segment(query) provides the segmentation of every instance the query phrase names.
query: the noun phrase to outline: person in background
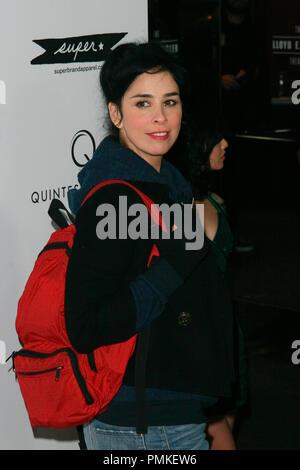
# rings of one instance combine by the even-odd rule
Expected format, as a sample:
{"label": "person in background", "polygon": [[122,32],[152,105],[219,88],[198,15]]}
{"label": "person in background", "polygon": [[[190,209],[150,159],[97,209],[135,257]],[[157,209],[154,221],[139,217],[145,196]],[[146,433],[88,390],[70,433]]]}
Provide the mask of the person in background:
{"label": "person in background", "polygon": [[259,78],[260,67],[259,66],[259,52],[258,43],[249,8],[249,0],[223,0],[221,12],[221,70],[222,102],[222,111],[227,132],[235,133],[246,129],[253,128],[257,123],[257,113],[258,97],[260,93]]}
{"label": "person in background", "polygon": [[[183,1],[179,3],[181,16],[180,55],[191,76],[191,85],[195,99],[195,105],[192,109],[194,121],[198,123],[198,129],[202,126],[202,116],[205,116],[205,122],[213,126],[216,119],[222,122],[230,143],[230,159],[222,177],[225,197],[228,204],[228,218],[235,237],[234,252],[240,254],[253,252],[255,247],[251,241],[245,236],[242,222],[240,202],[238,195],[239,182],[244,178],[244,163],[236,150],[235,135],[258,126],[263,119],[267,93],[266,92],[267,82],[264,61],[262,57],[262,49],[259,45],[259,36],[257,32],[258,18],[254,13],[251,0],[222,0],[222,2],[198,2],[194,0]],[[197,110],[201,107],[201,118]]]}
{"label": "person in background", "polygon": [[267,89],[267,83],[265,67],[262,55],[262,48],[259,43],[259,35],[256,29],[258,18],[253,16],[251,10],[252,4],[251,0],[225,0],[221,2],[220,23],[221,34],[220,41],[221,112],[224,128],[231,144],[229,164],[224,173],[224,190],[228,206],[228,217],[235,237],[234,252],[239,254],[250,253],[254,251],[255,247],[245,234],[242,224],[241,210],[239,194],[240,181],[245,177],[244,163],[241,159],[234,136],[238,134],[248,133],[263,126],[265,117]]}
{"label": "person in background", "polygon": [[[185,222],[197,227],[197,210],[193,208],[191,188],[178,170],[163,157],[175,144],[181,131],[185,105],[186,74],[176,59],[155,44],[121,44],[114,49],[102,67],[100,78],[109,116],[109,133],[101,142],[93,157],[79,174],[80,189],[68,193],[70,209],[76,216],[76,233],[67,272],[65,312],[67,332],[74,349],[81,353],[89,353],[101,346],[124,341],[138,333],[138,345],[146,337],[148,341],[147,355],[143,368],[145,403],[141,412],[135,373],[135,363],[143,362],[143,355],[138,346],[129,362],[121,388],[104,413],[82,427],[87,449],[99,450],[178,449],[207,450],[209,446],[206,435],[206,409],[225,397],[230,397],[234,380],[233,347],[233,321],[230,297],[206,238],[197,248],[187,250],[186,243],[195,241],[197,231],[189,238],[184,229],[179,237],[172,221],[167,228],[168,237],[140,237],[120,236],[118,231],[99,240],[95,229],[104,221],[98,209],[108,205],[113,208],[117,220],[127,220],[127,229],[133,219],[129,211],[125,214],[121,211],[120,196],[125,197],[129,209],[142,201],[136,192],[121,183],[106,186],[98,191],[80,208],[81,202],[89,190],[101,181],[112,179],[127,180],[158,204],[177,205],[188,204],[192,218],[187,221],[183,213],[182,227],[186,229]],[[155,244],[160,256],[154,256],[147,269],[148,257]]]}
{"label": "person in background", "polygon": [[[212,191],[214,182],[214,174],[223,169],[226,157],[226,151],[228,144],[221,131],[208,129],[193,132],[190,140],[188,156],[184,173],[192,188],[196,207],[204,203],[204,227],[205,233],[209,240],[221,273],[225,278],[228,258],[233,248],[234,238],[230,228],[226,213],[226,204],[221,196]],[[236,318],[236,339],[237,345],[236,358],[238,373],[238,379],[234,389],[233,398],[225,399],[216,406],[211,409],[212,419],[208,426],[208,434],[211,444],[211,450],[236,450],[233,434],[233,427],[237,409],[245,403],[247,394],[246,373],[245,355],[243,335]]]}

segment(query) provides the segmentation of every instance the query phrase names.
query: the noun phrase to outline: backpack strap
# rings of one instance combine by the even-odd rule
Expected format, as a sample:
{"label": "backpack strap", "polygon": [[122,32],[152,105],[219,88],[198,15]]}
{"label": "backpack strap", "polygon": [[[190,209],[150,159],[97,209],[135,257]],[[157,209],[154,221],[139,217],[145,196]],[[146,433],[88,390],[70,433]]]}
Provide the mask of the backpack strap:
{"label": "backpack strap", "polygon": [[136,400],[136,430],[137,434],[147,434],[147,425],[145,396],[146,370],[146,363],[147,359],[149,342],[150,336],[151,324],[148,324],[138,335],[137,340],[135,360],[135,378]]}
{"label": "backpack strap", "polygon": [[[154,202],[145,194],[130,183],[124,180],[119,180],[106,180],[98,184],[91,189],[85,197],[81,203],[80,208],[99,188],[112,184],[123,184],[133,189],[141,198],[153,220],[156,224],[161,226],[163,231],[166,231],[166,227],[164,221],[160,212],[158,208]],[[59,228],[63,229],[74,223],[75,219],[74,215],[70,213],[64,205],[61,200],[57,199],[53,199],[49,207],[48,212],[49,215],[53,221]]]}
{"label": "backpack strap", "polygon": [[[145,400],[146,365],[150,335],[151,325],[149,323],[137,336],[137,340],[135,356],[135,377],[136,399],[136,432],[139,434],[143,434],[147,433],[146,405]],[[161,214],[157,206],[149,197],[130,183],[124,180],[106,180],[92,188],[83,200],[80,207],[100,188],[112,184],[124,184],[134,190],[141,198],[153,220],[156,224],[161,226],[163,231],[166,231],[166,227]],[[156,245],[154,243],[147,265],[148,267],[153,256],[159,256],[159,252]]]}
{"label": "backpack strap", "polygon": [[80,207],[97,191],[102,187],[112,184],[123,184],[129,187],[135,191],[141,198],[153,220],[156,224],[161,226],[163,231],[166,231],[166,226],[162,217],[161,213],[156,205],[150,198],[137,188],[133,185],[125,180],[112,179],[110,180],[106,180],[98,184],[91,189],[85,197],[82,202]]}

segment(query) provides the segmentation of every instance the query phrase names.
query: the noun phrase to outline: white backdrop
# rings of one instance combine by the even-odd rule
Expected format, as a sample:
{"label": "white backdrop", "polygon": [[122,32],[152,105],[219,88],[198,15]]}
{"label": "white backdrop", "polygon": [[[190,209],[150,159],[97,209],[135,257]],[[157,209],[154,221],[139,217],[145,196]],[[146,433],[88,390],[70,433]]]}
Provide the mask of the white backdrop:
{"label": "white backdrop", "polygon": [[98,83],[99,71],[106,51],[121,41],[147,40],[147,0],[25,0],[0,0],[0,154],[1,158],[0,187],[0,245],[1,249],[0,280],[1,311],[0,322],[0,449],[78,449],[78,442],[73,429],[69,430],[31,429],[20,392],[13,373],[9,371],[10,364],[5,364],[5,359],[12,351],[20,348],[14,325],[18,300],[31,270],[36,256],[53,230],[47,212],[52,197],[60,197],[65,204],[68,187],[74,187],[80,167],[92,154],[94,147],[104,135],[103,122],[103,111]]}

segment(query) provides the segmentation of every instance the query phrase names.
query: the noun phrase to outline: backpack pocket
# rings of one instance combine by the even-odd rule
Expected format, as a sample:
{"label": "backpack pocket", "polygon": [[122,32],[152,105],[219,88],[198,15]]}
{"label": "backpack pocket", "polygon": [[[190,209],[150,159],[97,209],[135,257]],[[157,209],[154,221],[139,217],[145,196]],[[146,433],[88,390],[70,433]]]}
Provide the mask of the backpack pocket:
{"label": "backpack pocket", "polygon": [[12,354],[13,366],[29,416],[30,420],[32,426],[65,427],[67,422],[69,426],[77,425],[81,415],[86,413],[87,408],[94,404],[94,400],[86,387],[86,383],[81,373],[76,355],[70,348],[62,348],[50,353],[43,353],[35,351],[23,349]]}

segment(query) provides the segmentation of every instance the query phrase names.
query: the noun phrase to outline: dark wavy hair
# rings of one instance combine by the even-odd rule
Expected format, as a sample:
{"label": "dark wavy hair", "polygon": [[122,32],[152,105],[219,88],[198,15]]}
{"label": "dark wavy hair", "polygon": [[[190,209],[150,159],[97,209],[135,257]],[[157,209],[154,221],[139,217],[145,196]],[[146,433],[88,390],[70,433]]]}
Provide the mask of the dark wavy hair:
{"label": "dark wavy hair", "polygon": [[212,150],[222,139],[224,137],[224,133],[221,127],[215,127],[217,128],[191,129],[186,139],[184,164],[181,170],[191,186],[195,200],[203,200],[207,195],[211,189],[213,181],[213,172],[210,166],[209,157]]}
{"label": "dark wavy hair", "polygon": [[[164,71],[168,71],[172,76],[179,88],[181,99],[183,103],[189,92],[189,80],[187,72],[175,56],[167,52],[156,43],[147,42],[149,43],[128,43],[122,44],[116,48],[110,53],[101,70],[100,75],[100,83],[107,106],[109,102],[116,104],[121,112],[121,101],[126,91],[135,79],[140,75],[144,73],[158,73]],[[110,121],[109,130],[112,135],[118,136],[118,130]],[[184,104],[183,106],[183,114],[184,112]]]}

